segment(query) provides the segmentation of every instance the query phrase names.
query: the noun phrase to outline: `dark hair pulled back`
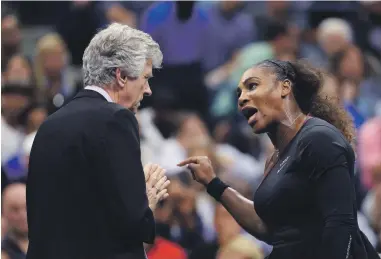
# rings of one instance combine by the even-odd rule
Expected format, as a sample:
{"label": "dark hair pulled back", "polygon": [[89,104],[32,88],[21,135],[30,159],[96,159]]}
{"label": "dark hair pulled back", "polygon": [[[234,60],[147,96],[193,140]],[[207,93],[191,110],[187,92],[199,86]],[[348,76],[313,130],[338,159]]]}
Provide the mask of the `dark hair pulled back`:
{"label": "dark hair pulled back", "polygon": [[257,66],[270,68],[276,75],[278,80],[285,80],[287,79],[291,81],[293,94],[298,105],[302,112],[324,120],[333,125],[340,130],[347,140],[352,144],[354,140],[355,136],[352,120],[350,116],[345,110],[343,106],[333,100],[333,96],[322,95],[321,91],[320,91],[324,83],[324,73],[318,69],[303,61],[289,62],[291,61],[266,60],[257,64]]}

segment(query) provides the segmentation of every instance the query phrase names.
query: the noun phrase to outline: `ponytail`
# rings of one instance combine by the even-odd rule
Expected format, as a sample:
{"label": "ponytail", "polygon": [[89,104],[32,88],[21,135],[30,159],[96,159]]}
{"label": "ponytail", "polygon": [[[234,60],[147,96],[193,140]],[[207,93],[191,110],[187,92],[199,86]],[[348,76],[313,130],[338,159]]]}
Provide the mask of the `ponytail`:
{"label": "ponytail", "polygon": [[326,96],[322,96],[322,94],[318,94],[314,99],[311,106],[310,115],[324,120],[336,127],[344,136],[351,145],[354,146],[355,138],[355,130],[353,125],[353,121],[351,117],[347,112],[342,105],[336,102],[333,97]]}

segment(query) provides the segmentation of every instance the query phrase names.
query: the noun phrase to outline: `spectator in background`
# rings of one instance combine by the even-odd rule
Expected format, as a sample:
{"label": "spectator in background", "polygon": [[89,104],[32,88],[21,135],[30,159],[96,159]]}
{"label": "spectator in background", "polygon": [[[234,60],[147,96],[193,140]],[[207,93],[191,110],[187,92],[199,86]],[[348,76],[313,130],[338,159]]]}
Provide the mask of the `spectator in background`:
{"label": "spectator in background", "polygon": [[342,48],[339,52],[335,52],[331,58],[331,64],[334,75],[335,73],[340,80],[349,80],[358,85],[363,81],[365,77],[370,75],[370,69],[366,67],[365,61],[360,49],[354,46],[349,46],[343,49]]}
{"label": "spectator in background", "polygon": [[379,241],[378,239],[377,249],[378,253],[381,253],[381,186],[380,184],[375,187],[375,195],[374,204],[372,210],[372,222],[374,225],[376,232],[377,230]]}
{"label": "spectator in background", "polygon": [[33,141],[37,130],[45,119],[47,118],[47,111],[44,106],[37,105],[33,103],[23,111],[20,119],[22,124],[23,132],[23,138],[19,147],[17,151],[11,159],[6,163],[8,175],[12,174],[11,179],[19,181],[23,181],[27,179],[29,159]]}
{"label": "spectator in background", "polygon": [[238,83],[240,75],[248,68],[257,63],[265,59],[273,58],[277,58],[285,53],[294,53],[297,49],[297,41],[291,30],[287,24],[281,23],[275,20],[269,20],[266,24],[266,33],[264,41],[251,43],[244,47],[240,52],[237,58],[235,67],[232,73],[231,79],[235,88]]}
{"label": "spectator in background", "polygon": [[38,101],[43,102],[47,99],[47,105],[48,113],[51,114],[72,98],[78,91],[80,87],[77,75],[69,68],[69,54],[67,51],[65,43],[59,35],[52,33],[44,36],[39,40],[36,47],[35,70],[37,90],[38,92]]}
{"label": "spectator in background", "polygon": [[[327,18],[321,22],[317,30],[317,36],[318,42],[321,47],[324,51],[327,57],[330,58],[339,53],[344,52],[354,46],[354,33],[352,28],[350,24],[345,20],[338,18]],[[372,55],[366,52],[365,52],[363,57],[364,61],[362,63],[366,64],[369,70],[370,74],[381,74],[381,65],[379,61]]]}
{"label": "spectator in background", "polygon": [[359,91],[360,91],[359,95],[363,100],[362,105],[359,105],[359,110],[369,118],[371,118],[375,116],[381,116],[381,75],[376,76],[372,77],[366,79],[361,83]]}
{"label": "spectator in background", "polygon": [[[381,99],[381,87],[380,89],[381,76],[380,71],[373,69],[378,66],[373,66],[362,52],[359,48],[351,45],[333,56],[332,59],[332,68],[342,82],[345,82],[348,88],[344,88],[343,96],[346,102],[352,103],[350,111],[357,118],[361,116],[365,118],[371,118],[377,113],[376,109],[380,99]],[[362,125],[360,124],[355,120],[357,126]],[[358,109],[358,113],[354,111]]]}
{"label": "spectator in background", "polygon": [[27,108],[27,109],[24,114],[23,118],[23,122],[25,129],[25,133],[28,135],[33,133],[37,131],[37,130],[43,122],[47,117],[48,116],[48,112],[45,106],[34,103]]}
{"label": "spectator in background", "polygon": [[[1,219],[1,240],[3,240],[6,235],[8,231],[7,229],[8,227],[7,228],[7,223],[4,217],[3,216],[2,214]],[[4,190],[3,186],[2,188],[2,192]]]}
{"label": "spectator in background", "polygon": [[314,1],[310,3],[308,13],[309,11],[309,22],[312,27],[316,27],[324,20],[330,18],[337,18],[342,19],[350,23],[351,28],[353,28],[353,41],[362,48],[364,48],[364,41],[368,25],[366,21],[367,16],[363,7],[359,1]]}
{"label": "spectator in background", "polygon": [[324,83],[323,83],[321,91],[322,95],[323,95],[335,102],[340,102],[341,100],[341,96],[339,80],[337,78],[334,74],[327,73],[324,79]]}
{"label": "spectator in background", "polygon": [[205,244],[197,248],[191,252],[189,259],[201,259],[206,258],[210,259],[212,258],[216,258],[218,250],[220,247],[225,245],[234,238],[240,234],[241,228],[231,215],[220,205],[214,203],[215,207],[214,218],[214,223],[215,229],[217,233],[217,239],[212,243]]}
{"label": "spectator in background", "polygon": [[1,258],[6,259],[22,259],[26,258],[27,251],[29,242],[28,237],[28,229],[26,207],[26,187],[24,183],[15,183],[7,186],[3,193],[2,200],[2,213],[8,229],[7,233],[1,245],[2,252],[1,253]]}
{"label": "spectator in background", "polygon": [[2,120],[1,127],[1,135],[2,139],[1,143],[2,147],[2,163],[7,163],[17,154],[24,136],[24,131],[23,126],[21,122],[21,116],[27,107],[31,104],[33,95],[33,90],[31,87],[17,84],[7,84],[2,86],[1,103],[1,115]]}
{"label": "spectator in background", "polygon": [[185,250],[190,251],[204,242],[202,230],[203,230],[203,221],[202,223],[196,207],[196,203],[197,195],[196,191],[188,185],[184,183],[177,177],[175,178],[171,178],[171,184],[168,189],[170,197],[162,203],[154,214],[156,222],[157,235],[176,243],[182,246]]}
{"label": "spectator in background", "polygon": [[224,64],[233,57],[240,48],[253,41],[256,40],[256,31],[254,25],[253,25],[251,16],[243,11],[244,3],[241,1],[219,1],[221,2],[214,3],[208,11],[209,24],[208,25],[208,39],[203,42],[207,45],[207,50],[204,59],[204,67],[207,72],[218,67]]}
{"label": "spectator in background", "polygon": [[356,128],[359,128],[364,122],[366,118],[366,115],[362,113],[358,108],[367,104],[361,102],[365,101],[361,99],[359,95],[360,91],[360,85],[364,77],[365,73],[365,64],[362,55],[358,48],[352,47],[347,47],[343,50],[341,50],[337,53],[333,54],[331,61],[332,71],[337,77],[339,81],[340,89],[340,93],[341,97],[346,109],[351,115],[355,124]]}
{"label": "spectator in background", "polygon": [[[249,13],[254,15],[254,23],[258,30],[258,36],[260,41],[266,40],[268,21],[275,20],[283,24],[289,24],[291,32],[295,38],[299,39],[302,35],[303,32],[313,32],[308,27],[308,13],[307,11],[312,2],[309,1],[255,1],[251,2],[247,2],[247,10]],[[320,49],[316,48],[315,44],[301,39],[299,46],[298,53],[294,54],[290,53],[288,55],[292,55],[286,60],[293,60],[293,56],[296,54],[301,58],[307,58],[312,63],[318,65],[323,65],[324,63]],[[284,60],[281,56],[277,59]],[[309,34],[313,36],[313,33]],[[285,57],[286,55],[280,55]]]}
{"label": "spectator in background", "polygon": [[266,40],[267,36],[267,31],[268,23],[274,20],[280,23],[285,24],[289,24],[292,32],[298,34],[300,29],[304,27],[303,22],[300,21],[303,15],[303,14],[299,9],[302,4],[300,3],[294,3],[290,1],[261,1],[259,2],[252,2],[247,3],[248,7],[248,11],[254,14],[254,23],[258,30],[258,36],[260,41]]}
{"label": "spectator in background", "polygon": [[146,250],[148,259],[187,259],[187,252],[179,243],[180,240],[178,235],[183,235],[188,233],[179,231],[179,226],[174,224],[175,216],[176,216],[174,212],[175,208],[175,203],[181,201],[180,197],[184,197],[183,194],[189,189],[178,189],[176,188],[178,181],[176,180],[170,184],[168,191],[172,193],[166,200],[159,203],[157,208],[154,212],[154,215],[156,223],[156,237],[153,245],[145,244],[145,250]]}
{"label": "spectator in background", "polygon": [[28,85],[8,84],[3,87],[2,92],[2,142],[2,164],[4,171],[6,177],[11,181],[22,179],[26,177],[27,173],[27,163],[25,163],[25,155],[23,151],[23,146],[25,141],[25,137],[28,138],[29,134],[33,134],[38,128],[47,116],[47,112],[44,107],[33,104],[33,89]]}
{"label": "spectator in background", "polygon": [[9,58],[8,62],[5,67],[5,71],[3,72],[3,76],[2,78],[3,82],[10,83],[17,83],[23,85],[27,85],[31,86],[34,85],[33,71],[31,62],[28,58],[21,54],[16,54]]}
{"label": "spectator in background", "polygon": [[[194,199],[191,191],[188,195],[180,199],[179,204],[187,200],[188,206],[190,200],[195,199],[194,204],[196,212],[202,223],[202,234],[204,240],[209,241],[213,239],[215,234],[213,222],[213,203],[209,196],[202,192],[203,187],[197,183],[195,187],[187,176],[189,172],[184,172],[181,168],[174,166],[176,159],[180,159],[189,156],[196,155],[206,155],[212,159],[215,170],[219,172],[220,176],[228,181],[233,181],[235,185],[239,185],[239,189],[243,188],[253,192],[253,187],[258,183],[261,176],[262,164],[250,155],[244,154],[239,151],[231,145],[224,143],[215,143],[210,136],[206,127],[199,117],[193,114],[184,114],[176,136],[168,139],[163,142],[155,162],[160,164],[167,169],[167,175],[173,178],[169,192],[171,197],[176,196],[176,189],[188,189],[187,184],[196,191]],[[176,188],[177,181],[180,187]],[[251,186],[247,188],[246,184]]]}
{"label": "spectator in background", "polygon": [[[251,247],[250,251],[251,255],[255,253],[256,257],[250,256],[246,258],[262,259],[263,255],[258,246],[252,239],[246,236],[242,235],[242,229],[235,220],[224,207],[220,204],[216,204],[215,209],[214,219],[214,223],[217,234],[217,238],[214,242],[205,244],[193,250],[190,255],[188,259],[202,259],[237,258],[241,258],[237,252],[236,248],[238,243],[242,244],[245,243],[249,243]],[[241,246],[241,252],[246,255],[247,247],[245,250],[245,246]],[[230,257],[226,257],[229,253]],[[234,251],[232,254],[232,250]]]}
{"label": "spectator in background", "polygon": [[368,221],[368,223],[372,228],[373,226],[373,231],[376,233],[377,237],[376,245],[374,245],[374,246],[379,254],[381,254],[381,184],[376,184],[368,193],[363,205],[362,204],[362,209]]}
{"label": "spectator in background", "polygon": [[252,157],[242,153],[232,146],[225,143],[215,143],[211,137],[205,124],[200,117],[194,114],[184,114],[182,119],[176,136],[168,139],[162,146],[158,161],[167,171],[167,175],[175,175],[181,172],[183,170],[175,165],[175,161],[179,159],[184,159],[197,150],[197,152],[205,151],[208,155],[212,154],[216,159],[216,165],[219,164],[219,171],[224,172],[239,179],[252,183],[256,182],[261,175],[262,164]]}
{"label": "spectator in background", "polygon": [[141,29],[152,36],[152,38],[158,42],[163,52],[164,58],[163,62],[165,65],[161,71],[152,80],[151,85],[159,90],[153,93],[153,100],[154,102],[158,91],[162,95],[167,95],[172,96],[175,101],[175,107],[179,110],[188,110],[196,112],[205,119],[208,119],[208,93],[203,81],[204,73],[203,61],[206,54],[206,45],[205,43],[208,39],[207,29],[209,21],[207,13],[196,5],[195,1],[176,1],[172,2],[156,2],[143,14]]}
{"label": "spectator in background", "polygon": [[128,25],[128,26],[136,28],[140,28],[140,20],[143,13],[153,2],[151,1],[124,1],[120,2],[114,1],[105,1],[99,3],[99,7],[104,14],[105,18],[105,23],[111,23],[115,22]]}
{"label": "spectator in background", "polygon": [[[21,50],[21,34],[19,26],[19,21],[15,15],[6,10],[2,10],[1,25],[1,58],[2,62],[1,63],[2,71],[6,66],[10,57],[17,53]],[[6,9],[4,5],[4,8],[2,3],[2,8]]]}
{"label": "spectator in background", "polygon": [[65,9],[59,16],[61,18],[55,23],[57,32],[61,35],[64,40],[71,55],[71,64],[80,70],[82,66],[82,55],[93,36],[102,25],[102,11],[98,10],[98,6],[109,2],[99,1],[73,0],[75,1],[59,2],[62,6],[59,10]]}
{"label": "spectator in background", "polygon": [[237,259],[262,259],[264,258],[261,252],[258,248],[254,241],[244,236],[239,236],[233,240],[225,247],[219,250],[217,257],[217,259],[228,259],[232,258]]}
{"label": "spectator in background", "polygon": [[[139,123],[139,132],[141,140],[140,144],[141,148],[142,164],[153,163],[157,163],[158,159],[158,154],[160,154],[162,147],[166,141],[166,138],[156,125],[155,122],[155,118],[157,114],[157,110],[150,108],[140,109],[136,116]],[[170,118],[173,119],[173,117]]]}
{"label": "spectator in background", "polygon": [[209,22],[209,18],[207,13],[196,5],[195,1],[181,2],[183,1],[175,1],[173,2],[157,2],[153,4],[146,11],[142,19],[142,29],[153,37],[153,39],[157,40],[163,51],[164,59],[165,64],[170,66],[196,63],[201,61],[205,52],[204,44],[207,38],[207,32],[206,28]]}
{"label": "spectator in background", "polygon": [[22,154],[24,158],[24,163],[26,168],[28,168],[29,164],[29,160],[30,154],[32,147],[34,139],[36,135],[36,132],[31,132],[33,133],[28,134],[25,138],[22,144]]}
{"label": "spectator in background", "polygon": [[349,44],[353,41],[353,32],[351,27],[349,23],[342,19],[336,18],[329,18],[322,21],[319,26],[317,32],[317,39],[319,43],[325,52],[327,56],[331,56],[347,48]]}
{"label": "spectator in background", "polygon": [[187,255],[185,251],[181,246],[174,242],[173,242],[161,237],[157,237],[154,244],[152,245],[146,245],[145,248],[146,246],[147,255],[148,259],[187,259]]}
{"label": "spectator in background", "polygon": [[197,201],[198,195],[197,190],[184,185],[180,188],[181,194],[179,195],[175,195],[173,202],[173,221],[171,227],[171,234],[172,240],[174,240],[188,251],[192,250],[199,245],[205,242],[203,235],[203,223],[200,215],[197,210]]}
{"label": "spectator in background", "polygon": [[240,77],[246,69],[259,62],[266,59],[277,58],[286,54],[295,53],[297,46],[297,42],[295,36],[291,32],[287,24],[281,23],[275,20],[268,20],[266,24],[266,37],[263,41],[257,42],[253,42],[243,47],[238,53],[234,59],[209,74],[207,80],[209,87],[219,88],[218,89],[213,98],[210,109],[213,116],[218,118],[223,117],[230,116],[236,112],[236,106],[235,89],[238,84]]}
{"label": "spectator in background", "polygon": [[376,106],[381,96],[381,90],[379,87],[379,83],[380,75],[377,76],[368,63],[367,63],[361,50],[354,46],[350,46],[332,56],[331,63],[332,70],[337,76],[341,85],[341,93],[347,109],[353,117],[357,128],[361,126],[365,119],[374,116],[376,111]]}
{"label": "spectator in background", "polygon": [[362,181],[365,186],[369,189],[378,184],[381,184],[381,117],[376,117],[366,122],[359,130],[358,150],[360,167],[361,171]]}
{"label": "spectator in background", "polygon": [[158,163],[162,165],[167,171],[168,176],[175,175],[181,172],[183,170],[181,168],[177,167],[175,162],[178,158],[182,157],[186,157],[189,149],[193,146],[199,145],[205,143],[209,143],[209,138],[208,131],[204,123],[197,115],[191,114],[183,114],[182,118],[175,136],[170,138],[165,142],[161,148],[161,152],[162,153],[158,154],[159,158]]}
{"label": "spectator in background", "polygon": [[362,1],[369,13],[369,21],[371,26],[370,26],[367,39],[369,42],[370,48],[372,48],[374,54],[378,55],[379,58],[381,58],[381,18],[380,20],[381,14],[381,2],[379,1]]}

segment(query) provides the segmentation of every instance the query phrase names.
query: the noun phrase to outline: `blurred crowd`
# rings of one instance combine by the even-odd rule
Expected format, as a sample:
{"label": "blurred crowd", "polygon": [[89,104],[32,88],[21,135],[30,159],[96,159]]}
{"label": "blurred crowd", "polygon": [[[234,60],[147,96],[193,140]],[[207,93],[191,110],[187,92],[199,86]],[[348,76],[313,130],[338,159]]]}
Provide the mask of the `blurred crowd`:
{"label": "blurred crowd", "polygon": [[143,164],[151,162],[164,166],[172,183],[169,190],[170,195],[155,212],[158,236],[154,244],[146,246],[148,259],[262,259],[271,251],[271,247],[244,232],[226,210],[205,193],[204,187],[194,182],[188,172],[176,166],[178,162],[191,155],[206,155],[210,157],[219,176],[247,197],[251,199],[262,178],[265,158],[273,148],[267,137],[253,135],[245,120],[237,111],[235,88],[242,73],[252,65],[264,59],[274,58],[284,60],[305,59],[327,72],[324,90],[330,97],[343,104],[352,116],[357,132],[357,161],[356,180],[359,226],[372,243],[381,253],[381,2],[372,1],[308,2],[267,1],[259,2],[224,1],[208,2],[203,1],[155,2],[146,1],[126,2],[61,1],[59,2],[1,2],[1,65],[2,73],[1,114],[2,254],[3,258],[24,259],[28,247],[25,192],[25,182],[27,178],[28,158],[36,131],[45,118],[67,103],[83,86],[81,74],[82,54],[95,32],[111,22],[123,23],[147,32],[159,43],[164,55],[163,68],[155,72],[151,84],[153,95],[146,98],[137,116],[140,124],[142,159]]}

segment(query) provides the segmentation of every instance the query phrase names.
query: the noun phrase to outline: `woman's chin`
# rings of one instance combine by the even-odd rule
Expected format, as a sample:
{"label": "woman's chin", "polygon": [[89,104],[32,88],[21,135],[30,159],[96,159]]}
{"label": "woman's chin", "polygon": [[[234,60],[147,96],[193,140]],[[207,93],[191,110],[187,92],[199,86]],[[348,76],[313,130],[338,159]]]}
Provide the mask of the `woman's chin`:
{"label": "woman's chin", "polygon": [[253,133],[256,134],[262,134],[267,132],[267,127],[263,127],[265,126],[258,124],[260,123],[257,123],[251,126],[252,130]]}

